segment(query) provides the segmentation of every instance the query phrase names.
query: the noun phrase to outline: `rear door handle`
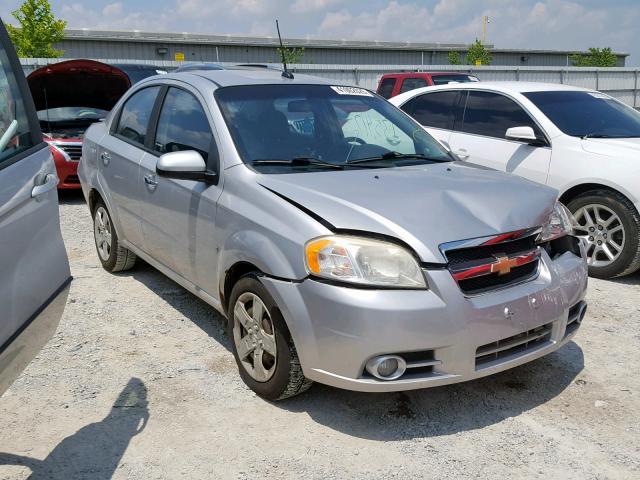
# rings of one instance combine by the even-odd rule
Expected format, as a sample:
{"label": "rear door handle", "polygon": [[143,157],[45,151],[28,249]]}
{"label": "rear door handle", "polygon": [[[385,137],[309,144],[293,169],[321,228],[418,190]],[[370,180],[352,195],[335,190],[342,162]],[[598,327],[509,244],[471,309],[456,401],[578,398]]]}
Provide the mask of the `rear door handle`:
{"label": "rear door handle", "polygon": [[54,174],[47,174],[45,177],[44,182],[40,184],[34,186],[31,193],[31,197],[34,198],[38,197],[56,188],[59,182],[58,177]]}
{"label": "rear door handle", "polygon": [[464,160],[468,159],[470,155],[468,151],[466,149],[460,148],[462,149],[459,149],[454,152],[460,159]]}
{"label": "rear door handle", "polygon": [[104,150],[101,154],[101,158],[104,165],[104,166],[108,166],[109,162],[110,164],[111,157],[109,153],[105,151]]}

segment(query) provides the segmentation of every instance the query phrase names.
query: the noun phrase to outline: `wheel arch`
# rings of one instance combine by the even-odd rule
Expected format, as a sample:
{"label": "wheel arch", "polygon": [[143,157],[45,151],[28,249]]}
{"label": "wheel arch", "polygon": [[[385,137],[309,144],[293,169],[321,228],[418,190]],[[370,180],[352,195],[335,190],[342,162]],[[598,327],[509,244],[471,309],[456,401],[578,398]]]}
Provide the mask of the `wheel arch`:
{"label": "wheel arch", "polygon": [[575,198],[579,195],[588,191],[597,190],[605,190],[622,196],[632,204],[635,203],[633,198],[628,193],[621,189],[604,183],[592,182],[588,182],[575,185],[565,190],[559,197],[559,201],[565,205]]}

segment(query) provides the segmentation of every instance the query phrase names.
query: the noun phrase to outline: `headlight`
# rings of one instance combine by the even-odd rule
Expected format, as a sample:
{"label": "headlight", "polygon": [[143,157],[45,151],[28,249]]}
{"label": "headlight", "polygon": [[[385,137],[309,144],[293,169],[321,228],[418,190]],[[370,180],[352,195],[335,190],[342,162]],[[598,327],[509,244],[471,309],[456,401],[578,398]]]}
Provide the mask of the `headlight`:
{"label": "headlight", "polygon": [[305,259],[307,270],[311,275],[333,280],[363,285],[378,286],[397,288],[423,288],[427,287],[421,268],[412,254],[402,247],[390,242],[359,237],[349,236],[328,236],[314,239],[308,242],[305,247]]}
{"label": "headlight", "polygon": [[556,202],[553,210],[546,225],[544,225],[541,233],[539,239],[540,242],[550,241],[563,236],[572,234],[575,221],[571,212],[560,202]]}

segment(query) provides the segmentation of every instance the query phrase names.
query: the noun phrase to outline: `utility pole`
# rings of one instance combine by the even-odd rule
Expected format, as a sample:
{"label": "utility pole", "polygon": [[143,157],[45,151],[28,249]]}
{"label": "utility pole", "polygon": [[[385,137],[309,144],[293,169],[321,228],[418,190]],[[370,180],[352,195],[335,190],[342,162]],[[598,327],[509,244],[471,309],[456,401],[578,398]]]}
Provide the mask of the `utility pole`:
{"label": "utility pole", "polygon": [[486,43],[487,26],[489,22],[489,18],[486,14],[482,19],[482,44],[485,45]]}

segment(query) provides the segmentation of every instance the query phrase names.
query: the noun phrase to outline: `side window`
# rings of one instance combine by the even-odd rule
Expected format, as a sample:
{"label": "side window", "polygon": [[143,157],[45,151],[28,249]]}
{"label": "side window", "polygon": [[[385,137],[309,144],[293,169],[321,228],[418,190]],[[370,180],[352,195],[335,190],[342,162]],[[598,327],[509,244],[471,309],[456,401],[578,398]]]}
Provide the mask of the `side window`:
{"label": "side window", "polygon": [[480,91],[469,91],[461,131],[469,133],[504,139],[507,128],[519,126],[531,126],[536,134],[541,136],[542,132],[528,114],[514,101],[500,94]]}
{"label": "side window", "polygon": [[458,91],[444,91],[420,95],[414,98],[400,108],[416,119],[421,125],[431,127],[446,129],[452,129],[452,121],[454,104],[458,96]]}
{"label": "side window", "polygon": [[207,161],[213,137],[208,119],[199,101],[192,94],[177,88],[170,88],[167,93],[159,117],[154,149],[162,154],[172,152],[188,150],[196,150]]}
{"label": "side window", "polygon": [[383,97],[387,99],[391,97],[392,95],[396,80],[395,78],[385,78],[379,85],[377,93]]}
{"label": "side window", "polygon": [[144,88],[132,95],[126,102],[122,108],[115,134],[143,146],[145,145],[148,127],[155,101],[160,88],[159,86]]}
{"label": "side window", "polygon": [[0,168],[14,156],[34,145],[25,105],[6,51],[4,47],[0,45]]}
{"label": "side window", "polygon": [[403,80],[403,82],[400,91],[402,93],[419,88],[428,86],[427,81],[422,78],[407,78]]}

